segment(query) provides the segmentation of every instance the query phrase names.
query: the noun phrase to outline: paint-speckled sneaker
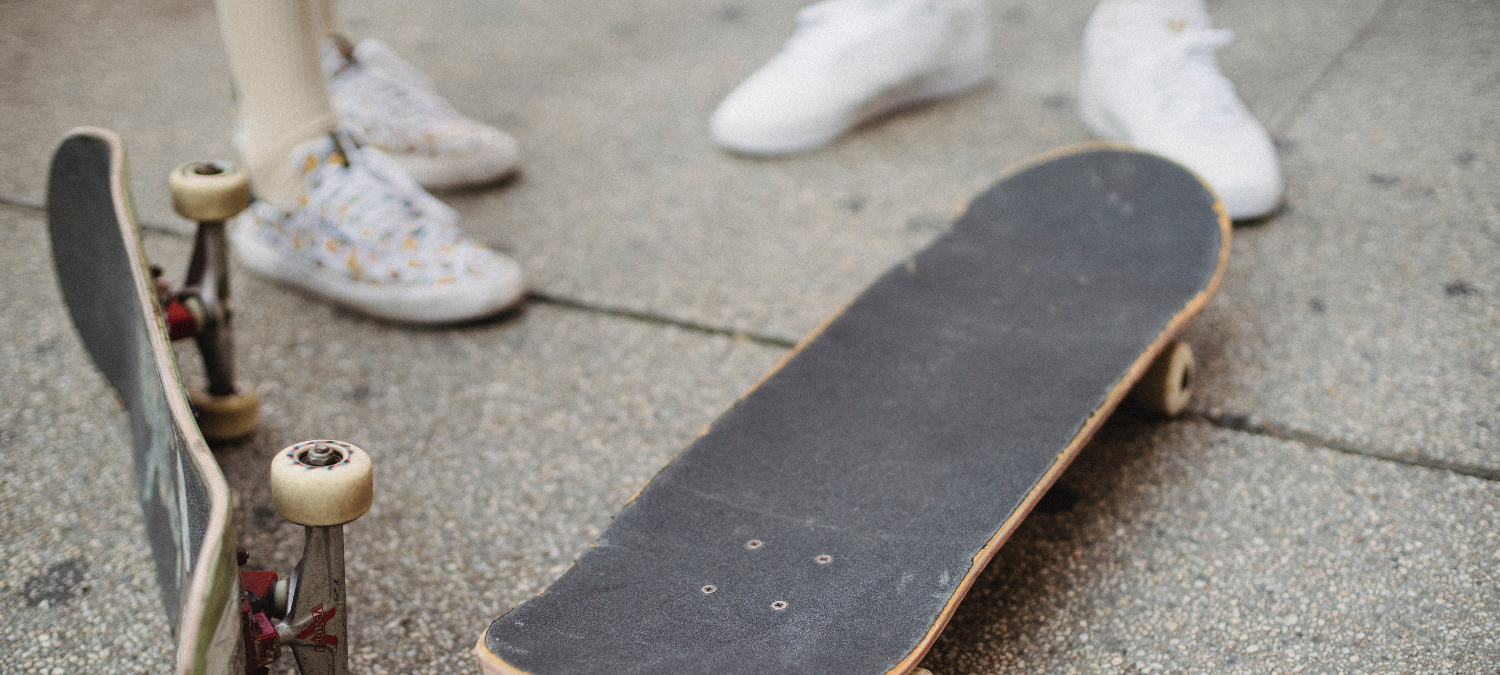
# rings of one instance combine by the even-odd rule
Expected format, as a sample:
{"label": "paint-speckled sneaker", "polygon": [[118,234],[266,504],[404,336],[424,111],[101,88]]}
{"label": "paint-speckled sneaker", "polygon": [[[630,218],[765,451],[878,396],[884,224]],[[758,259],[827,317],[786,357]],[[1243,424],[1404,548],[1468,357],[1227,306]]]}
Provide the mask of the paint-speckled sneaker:
{"label": "paint-speckled sneaker", "polygon": [[380,149],[402,166],[420,184],[429,188],[446,188],[490,182],[514,172],[520,155],[516,139],[492,127],[463,116],[434,91],[430,78],[396,54],[387,44],[369,38],[353,44],[338,36],[325,43],[322,60],[332,104],[342,124],[357,131],[371,145]]}
{"label": "paint-speckled sneaker", "polygon": [[457,213],[425,192],[393,161],[375,148],[362,147],[349,131],[340,130],[300,145],[288,158],[303,176],[306,195],[291,206],[279,206],[257,199],[237,219],[230,233],[236,256],[255,272],[381,318],[420,323],[448,323],[493,315],[515,304],[525,291],[520,268],[517,262],[466,237],[457,225]]}

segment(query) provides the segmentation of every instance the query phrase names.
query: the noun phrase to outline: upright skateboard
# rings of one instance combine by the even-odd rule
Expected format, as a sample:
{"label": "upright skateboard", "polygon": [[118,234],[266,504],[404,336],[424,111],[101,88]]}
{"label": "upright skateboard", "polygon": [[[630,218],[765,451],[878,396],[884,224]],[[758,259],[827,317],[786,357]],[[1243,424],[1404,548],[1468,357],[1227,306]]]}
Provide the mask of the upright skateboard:
{"label": "upright skateboard", "polygon": [[475,647],[482,670],[492,674],[747,673],[901,674],[915,669],[981,571],[1113,410],[1130,394],[1148,408],[1175,415],[1188,403],[1192,352],[1172,339],[1214,294],[1227,260],[1230,230],[1223,207],[1204,183],[1174,162],[1119,146],[1090,143],[1033,159],[976,198],[945,236],[889,271],[810,337],[655,477],[558,581],[491,624]]}
{"label": "upright skateboard", "polygon": [[[117,135],[104,129],[79,128],[64,140],[53,157],[48,186],[48,221],[58,280],[73,321],[91,358],[120,397],[131,421],[138,496],[153,553],[160,593],[177,642],[174,671],[181,674],[250,675],[267,672],[283,644],[289,645],[304,675],[347,673],[347,641],[341,525],[360,517],[371,504],[373,474],[368,456],[355,446],[335,441],[309,441],[281,450],[271,462],[274,506],[286,519],[307,526],[303,558],[287,580],[267,571],[239,571],[227,484],[205,438],[220,440],[244,436],[254,429],[258,402],[252,390],[235,380],[224,222],[244,208],[249,197],[246,175],[226,162],[193,163],[174,169],[169,180],[179,213],[200,223],[184,287],[173,292],[158,269],[147,265],[126,188],[124,149]],[[195,339],[205,364],[207,386],[187,393],[180,380],[169,339]]]}

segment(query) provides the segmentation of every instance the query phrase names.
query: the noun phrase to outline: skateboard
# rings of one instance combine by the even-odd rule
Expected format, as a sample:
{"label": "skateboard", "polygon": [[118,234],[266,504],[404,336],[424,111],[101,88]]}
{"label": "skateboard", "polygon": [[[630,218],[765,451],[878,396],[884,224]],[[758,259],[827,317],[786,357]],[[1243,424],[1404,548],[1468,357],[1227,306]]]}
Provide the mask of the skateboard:
{"label": "skateboard", "polygon": [[[371,504],[373,472],[366,452],[339,441],[308,441],[278,452],[270,465],[273,502],[283,518],[305,526],[304,556],[287,579],[271,571],[239,570],[247,561],[235,544],[228,485],[208,442],[235,439],[253,432],[259,405],[254,390],[235,378],[225,221],[247,206],[249,195],[247,175],[228,162],[198,162],[180,166],[169,175],[174,204],[181,215],[200,222],[183,288],[172,290],[158,268],[147,264],[126,186],[124,148],[118,136],[105,129],[79,128],[70,133],[54,154],[49,175],[47,211],[55,267],[65,303],[90,358],[120,398],[131,425],[136,484],[161,598],[176,641],[175,674],[254,675],[266,672],[287,644],[304,675],[347,673],[347,636],[342,525],[361,516]],[[170,340],[194,339],[205,364],[206,386],[187,390],[180,379]]]}
{"label": "skateboard", "polygon": [[481,669],[491,675],[617,673],[907,673],[915,670],[979,574],[1104,421],[1128,396],[1147,409],[1170,415],[1182,412],[1191,394],[1192,352],[1173,337],[1208,301],[1220,282],[1229,252],[1230,226],[1222,204],[1202,181],[1172,161],[1117,145],[1091,144],[1058,150],[1021,165],[972,201],[943,236],[890,270],[807,338],[641,490],[561,578],[487,627],[475,649]]}

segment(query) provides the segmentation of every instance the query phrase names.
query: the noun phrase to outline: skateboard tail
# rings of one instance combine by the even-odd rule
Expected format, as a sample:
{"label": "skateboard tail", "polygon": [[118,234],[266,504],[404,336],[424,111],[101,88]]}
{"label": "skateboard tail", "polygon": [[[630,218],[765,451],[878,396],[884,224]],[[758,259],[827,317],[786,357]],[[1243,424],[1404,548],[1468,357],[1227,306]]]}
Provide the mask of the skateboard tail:
{"label": "skateboard tail", "polygon": [[481,634],[473,651],[480,670],[485,675],[532,675],[526,671],[515,668],[489,650],[486,644],[486,634]]}
{"label": "skateboard tail", "polygon": [[238,582],[229,514],[228,488],[200,431],[180,382],[142,250],[127,185],[125,152],[119,137],[106,129],[82,127],[72,130],[55,153],[49,176],[48,219],[58,279],[75,325],[94,362],[120,396],[130,414],[134,438],[137,485],[157,566],[159,587],[178,641],[174,671],[183,675],[231,673],[238,647],[236,636]]}

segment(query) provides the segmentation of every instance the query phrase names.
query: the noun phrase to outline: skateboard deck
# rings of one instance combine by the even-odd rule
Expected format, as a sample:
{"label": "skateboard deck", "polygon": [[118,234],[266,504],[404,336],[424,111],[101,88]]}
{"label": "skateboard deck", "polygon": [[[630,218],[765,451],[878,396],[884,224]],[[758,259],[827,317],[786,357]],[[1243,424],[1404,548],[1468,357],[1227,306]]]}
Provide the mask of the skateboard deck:
{"label": "skateboard deck", "polygon": [[227,483],[198,427],[178,374],[126,189],[124,148],[116,135],[104,129],[76,129],[57,149],[50,170],[47,205],[49,228],[58,280],[71,317],[93,362],[119,396],[129,416],[133,440],[136,486],[155,563],[157,583],[176,639],[175,673],[229,673],[236,660],[240,636],[237,569]]}
{"label": "skateboard deck", "polygon": [[482,670],[495,674],[670,673],[907,673],[917,666],[986,564],[1177,333],[1214,293],[1226,264],[1231,230],[1223,206],[1201,181],[1176,163],[1122,146],[1090,144],[1057,151],[1026,163],[972,201],[946,234],[887,273],[817,330],[646,485],[564,575],[543,592],[493,622],[475,647]]}

